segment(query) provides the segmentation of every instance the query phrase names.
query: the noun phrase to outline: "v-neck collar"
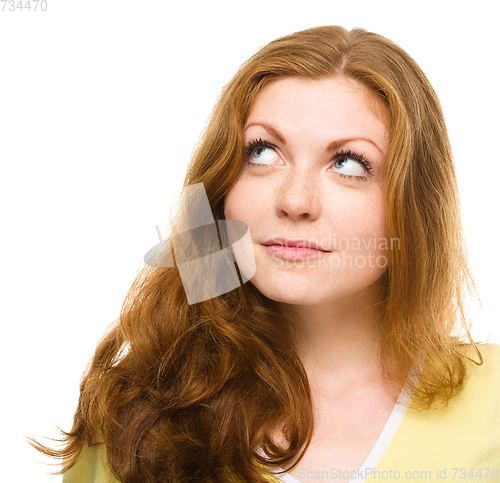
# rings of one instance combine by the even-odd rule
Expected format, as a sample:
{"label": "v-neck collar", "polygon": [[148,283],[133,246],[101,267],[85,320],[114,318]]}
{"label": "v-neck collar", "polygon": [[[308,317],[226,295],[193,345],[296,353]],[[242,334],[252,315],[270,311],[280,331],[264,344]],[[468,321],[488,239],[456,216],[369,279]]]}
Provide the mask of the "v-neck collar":
{"label": "v-neck collar", "polygon": [[[356,473],[356,475],[347,482],[349,483],[364,483],[371,475],[387,449],[392,439],[402,420],[413,394],[405,395],[402,390],[384,427],[366,459]],[[287,473],[282,473],[273,475],[280,481],[286,483],[304,483]],[[418,381],[422,368],[413,365],[408,379],[414,380],[415,384]],[[266,467],[273,473],[285,471],[280,467]]]}
{"label": "v-neck collar", "polygon": [[[386,450],[403,417],[407,407],[401,403],[396,403],[386,423],[372,449],[362,465],[357,472],[354,478],[350,479],[348,483],[364,483],[374,470],[377,464]],[[277,479],[285,483],[303,483],[288,473],[279,474],[274,474]],[[279,467],[275,468],[268,468],[274,473],[284,471]]]}

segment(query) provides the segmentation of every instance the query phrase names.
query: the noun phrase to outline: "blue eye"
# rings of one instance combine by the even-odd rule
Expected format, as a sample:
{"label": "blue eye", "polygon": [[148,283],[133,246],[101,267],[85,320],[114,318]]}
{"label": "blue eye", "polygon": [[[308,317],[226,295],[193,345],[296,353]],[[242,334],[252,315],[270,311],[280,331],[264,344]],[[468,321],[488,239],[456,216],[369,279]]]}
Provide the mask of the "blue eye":
{"label": "blue eye", "polygon": [[[333,171],[344,178],[354,178],[359,180],[368,181],[369,177],[374,175],[373,170],[371,166],[371,162],[362,155],[354,152],[349,149],[343,150],[337,153],[334,158],[335,162],[333,168],[338,169]],[[336,171],[341,170],[343,171]]]}
{"label": "blue eye", "polygon": [[262,147],[262,146],[255,149],[251,157],[250,157],[252,161],[257,161],[260,165],[260,163],[265,164],[269,161],[270,162],[276,159],[277,155],[274,151],[267,147]]}
{"label": "blue eye", "polygon": [[340,173],[346,174],[350,176],[363,176],[365,173],[365,168],[357,161],[346,157],[342,157],[335,162],[334,167],[340,169],[345,169]]}
{"label": "blue eye", "polygon": [[274,146],[261,139],[249,141],[244,150],[245,162],[246,164],[255,165],[271,165],[280,158],[279,157],[275,150]]}

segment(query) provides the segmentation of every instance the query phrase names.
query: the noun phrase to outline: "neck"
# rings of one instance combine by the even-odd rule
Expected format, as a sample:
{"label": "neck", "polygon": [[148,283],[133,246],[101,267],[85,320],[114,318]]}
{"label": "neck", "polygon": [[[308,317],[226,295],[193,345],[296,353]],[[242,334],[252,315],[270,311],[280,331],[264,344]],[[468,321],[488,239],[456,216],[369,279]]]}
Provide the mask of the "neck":
{"label": "neck", "polygon": [[280,308],[295,329],[298,354],[311,381],[319,384],[323,381],[331,383],[333,377],[337,385],[342,385],[380,376],[379,352],[380,340],[376,328],[376,320],[381,314],[380,285],[376,283],[357,293],[320,305],[295,305],[279,303]]}

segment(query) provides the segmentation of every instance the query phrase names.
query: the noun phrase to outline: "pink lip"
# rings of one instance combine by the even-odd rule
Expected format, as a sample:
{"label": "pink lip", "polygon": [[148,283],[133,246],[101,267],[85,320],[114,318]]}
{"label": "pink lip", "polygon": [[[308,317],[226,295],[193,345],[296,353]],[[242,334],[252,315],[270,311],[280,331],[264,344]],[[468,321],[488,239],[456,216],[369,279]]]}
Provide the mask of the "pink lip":
{"label": "pink lip", "polygon": [[274,245],[264,245],[268,251],[274,255],[284,259],[297,260],[306,259],[308,258],[325,256],[328,252],[312,248],[303,248],[287,246],[276,244]]}
{"label": "pink lip", "polygon": [[308,258],[325,256],[330,251],[318,246],[317,244],[309,240],[299,239],[287,239],[283,237],[277,237],[263,243],[267,250],[274,255],[284,259],[299,260]]}
{"label": "pink lip", "polygon": [[302,239],[288,239],[281,237],[277,237],[262,243],[266,246],[278,246],[290,248],[291,247],[298,249],[298,248],[311,249],[315,251],[329,252],[329,250],[323,248],[311,241]]}

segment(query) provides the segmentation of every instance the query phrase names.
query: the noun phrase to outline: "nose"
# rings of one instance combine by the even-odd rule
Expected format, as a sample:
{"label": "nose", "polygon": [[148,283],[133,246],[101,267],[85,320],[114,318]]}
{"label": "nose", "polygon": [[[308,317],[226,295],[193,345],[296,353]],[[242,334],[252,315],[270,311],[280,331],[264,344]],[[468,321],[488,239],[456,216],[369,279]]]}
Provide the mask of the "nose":
{"label": "nose", "polygon": [[319,180],[315,178],[315,175],[306,169],[300,169],[296,168],[290,171],[288,178],[287,176],[279,190],[276,202],[276,209],[279,217],[283,217],[287,216],[293,220],[298,221],[306,219],[313,220],[317,219],[320,214],[321,209]]}

